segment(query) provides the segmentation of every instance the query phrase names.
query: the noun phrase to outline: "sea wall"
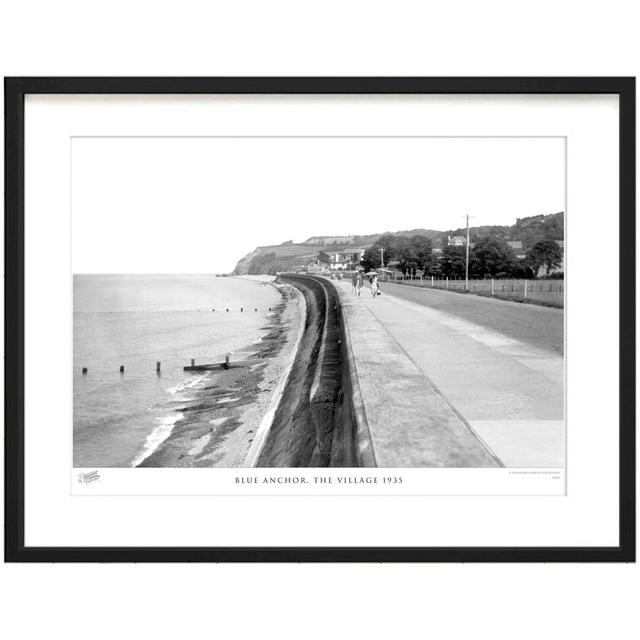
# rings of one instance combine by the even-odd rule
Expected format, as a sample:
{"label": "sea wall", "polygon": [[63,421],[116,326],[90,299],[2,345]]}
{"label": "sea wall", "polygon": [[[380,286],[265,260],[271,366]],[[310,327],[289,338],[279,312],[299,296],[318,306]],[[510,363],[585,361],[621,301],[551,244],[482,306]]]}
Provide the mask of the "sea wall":
{"label": "sea wall", "polygon": [[342,397],[339,410],[344,432],[344,466],[361,467],[376,467],[376,462],[362,395],[358,379],[357,364],[353,351],[350,331],[345,312],[341,302],[338,297],[338,314],[341,339]]}
{"label": "sea wall", "polygon": [[307,311],[304,330],[285,390],[256,466],[317,467],[335,466],[340,467],[371,466],[375,464],[363,405],[358,384],[356,365],[350,345],[349,331],[336,288],[331,281],[318,276],[283,276],[281,280],[299,289],[305,298]]}

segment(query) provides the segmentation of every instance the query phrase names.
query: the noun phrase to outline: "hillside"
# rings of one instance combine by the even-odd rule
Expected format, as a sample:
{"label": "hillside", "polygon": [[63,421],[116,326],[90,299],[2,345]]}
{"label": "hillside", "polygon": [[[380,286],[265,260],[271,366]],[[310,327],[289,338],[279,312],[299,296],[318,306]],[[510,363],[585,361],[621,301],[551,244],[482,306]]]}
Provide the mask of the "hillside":
{"label": "hillside", "polygon": [[309,262],[314,259],[324,247],[310,244],[296,244],[287,242],[279,245],[260,246],[239,260],[234,270],[234,274],[239,275],[274,274],[278,271],[289,270],[294,266]]}
{"label": "hillside", "polygon": [[[296,244],[290,241],[278,245],[260,246],[239,260],[233,274],[274,274],[278,271],[292,270],[307,264],[315,259],[320,251],[331,252],[350,248],[354,246],[365,247],[375,243],[383,235],[406,236],[423,235],[433,240],[440,240],[446,242],[447,236],[466,235],[466,227],[443,231],[422,228],[364,235],[349,236],[347,242],[341,243],[333,241],[329,244],[318,244],[317,238],[332,239],[336,236],[316,236],[316,241]],[[476,242],[483,237],[489,236],[506,240],[521,240],[525,251],[539,241],[547,239],[559,241],[564,239],[564,212],[517,219],[514,225],[487,225],[470,227],[470,241]]]}
{"label": "hillside", "polygon": [[[482,226],[470,227],[470,242],[475,242],[482,237],[490,236],[506,240],[521,240],[525,251],[540,240],[549,240],[560,241],[564,240],[564,212],[554,213],[555,214],[540,215],[517,219],[515,224],[510,226]],[[454,230],[450,230],[441,234],[445,239],[447,235],[466,235],[466,228],[461,227]]]}
{"label": "hillside", "polygon": [[[277,245],[260,246],[239,260],[233,273],[237,275],[274,274],[278,271],[285,271],[309,262],[315,259],[321,250],[326,252],[343,250],[355,246],[359,247],[371,245],[381,236],[387,234],[399,236],[425,235],[432,239],[439,237],[443,232],[435,230],[423,229],[411,229],[392,232],[388,231],[374,234],[350,236],[347,242],[341,243],[334,241],[335,236],[321,236],[310,238],[306,243],[294,243],[290,241]],[[318,239],[327,239],[327,244],[319,244]]]}

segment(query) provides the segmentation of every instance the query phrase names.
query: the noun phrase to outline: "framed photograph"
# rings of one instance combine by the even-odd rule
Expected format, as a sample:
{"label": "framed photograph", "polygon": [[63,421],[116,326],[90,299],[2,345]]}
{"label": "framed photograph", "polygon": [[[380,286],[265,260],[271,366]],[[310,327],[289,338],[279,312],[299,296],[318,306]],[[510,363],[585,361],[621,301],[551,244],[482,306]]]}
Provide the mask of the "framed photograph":
{"label": "framed photograph", "polygon": [[553,562],[635,561],[635,78],[5,78],[5,228],[6,561],[21,561]]}

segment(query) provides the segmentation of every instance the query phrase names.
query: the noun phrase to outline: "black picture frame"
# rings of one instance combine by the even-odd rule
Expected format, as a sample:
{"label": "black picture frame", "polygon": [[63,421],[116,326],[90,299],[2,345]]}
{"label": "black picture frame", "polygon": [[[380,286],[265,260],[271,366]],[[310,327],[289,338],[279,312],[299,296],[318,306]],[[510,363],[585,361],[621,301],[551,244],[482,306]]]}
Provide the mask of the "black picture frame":
{"label": "black picture frame", "polygon": [[[5,541],[5,561],[10,562],[635,562],[635,78],[625,77],[301,77],[26,77],[5,79]],[[24,453],[24,166],[25,138],[24,103],[26,94],[574,94],[616,94],[619,99],[620,304],[619,403],[620,413],[619,436],[619,545],[614,547],[285,547],[26,547],[24,536]]]}

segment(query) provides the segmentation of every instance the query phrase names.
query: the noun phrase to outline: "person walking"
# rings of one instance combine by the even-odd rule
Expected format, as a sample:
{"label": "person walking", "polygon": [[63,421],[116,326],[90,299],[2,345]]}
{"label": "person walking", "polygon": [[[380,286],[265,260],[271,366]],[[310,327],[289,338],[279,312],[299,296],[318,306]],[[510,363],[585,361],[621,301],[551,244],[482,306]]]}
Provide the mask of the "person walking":
{"label": "person walking", "polygon": [[380,290],[378,282],[378,276],[377,274],[370,277],[370,287],[373,299],[374,298],[376,298],[379,294],[380,296]]}
{"label": "person walking", "polygon": [[360,297],[361,291],[364,285],[364,280],[362,271],[359,270],[355,275],[353,281],[354,291],[357,295],[359,299]]}

